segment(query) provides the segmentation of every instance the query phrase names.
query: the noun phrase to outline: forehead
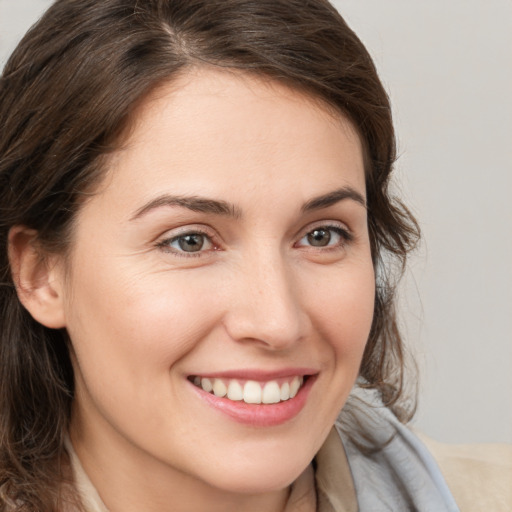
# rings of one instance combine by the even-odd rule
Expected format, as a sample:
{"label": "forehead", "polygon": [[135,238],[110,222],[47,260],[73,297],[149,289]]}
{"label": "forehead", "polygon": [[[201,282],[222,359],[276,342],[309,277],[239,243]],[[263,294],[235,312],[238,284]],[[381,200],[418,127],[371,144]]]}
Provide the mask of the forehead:
{"label": "forehead", "polygon": [[198,68],[188,71],[177,79],[159,86],[138,105],[120,148],[107,162],[108,182],[116,181],[115,188],[127,198],[133,195],[153,195],[168,187],[168,192],[188,194],[229,195],[237,198],[241,190],[287,183],[290,193],[294,190],[301,196],[320,194],[326,189],[348,184],[357,188],[364,195],[364,166],[360,139],[350,122],[319,99],[271,80],[231,71]]}
{"label": "forehead", "polygon": [[[279,115],[286,113],[293,115],[299,124],[286,126],[287,132],[294,128],[301,129],[305,127],[300,121],[311,124],[311,112],[315,111],[316,117],[324,122],[346,130],[346,135],[358,137],[357,131],[349,120],[333,106],[318,96],[284,84],[266,76],[243,72],[237,70],[217,68],[207,66],[190,68],[170,81],[164,82],[156,87],[138,103],[131,117],[130,128],[123,137],[125,141],[133,142],[135,138],[141,137],[142,133],[133,133],[144,123],[152,123],[164,116],[170,119],[169,114],[176,118],[181,117],[181,132],[185,137],[188,124],[183,123],[187,117],[191,123],[199,120],[193,115],[201,112],[201,122],[206,128],[208,121],[224,120],[228,123],[243,122],[268,122],[267,128],[283,129],[282,123],[276,124],[276,117],[269,116],[269,110],[274,110]],[[223,124],[216,128],[227,128],[230,124]],[[282,116],[283,125],[288,120]],[[274,132],[268,131],[269,137]],[[195,125],[194,132],[199,128]]]}

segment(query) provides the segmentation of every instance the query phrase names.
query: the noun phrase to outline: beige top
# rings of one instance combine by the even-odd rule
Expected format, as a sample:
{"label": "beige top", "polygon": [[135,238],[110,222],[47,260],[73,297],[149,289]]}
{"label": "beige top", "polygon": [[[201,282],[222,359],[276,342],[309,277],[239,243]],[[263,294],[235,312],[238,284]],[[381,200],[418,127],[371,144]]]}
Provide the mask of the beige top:
{"label": "beige top", "polygon": [[[449,445],[438,443],[420,434],[420,438],[427,446],[436,460],[456,501],[462,512],[512,512],[512,445]],[[358,512],[358,506],[349,466],[342,443],[335,429],[333,429],[316,457],[316,473],[311,464],[306,470],[294,483],[285,512]],[[76,484],[87,512],[108,512],[100,497],[85,473],[70,444],[69,448]]]}
{"label": "beige top", "polygon": [[504,444],[478,444],[454,445],[439,443],[421,434],[416,434],[423,441],[436,460],[459,507],[462,512],[512,512],[512,445]]}

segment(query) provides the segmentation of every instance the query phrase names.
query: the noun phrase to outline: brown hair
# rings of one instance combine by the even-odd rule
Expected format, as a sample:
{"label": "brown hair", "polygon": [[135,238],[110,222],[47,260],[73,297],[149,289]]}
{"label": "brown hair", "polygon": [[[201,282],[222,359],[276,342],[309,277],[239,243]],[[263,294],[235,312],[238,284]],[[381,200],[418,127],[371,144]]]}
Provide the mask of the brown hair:
{"label": "brown hair", "polygon": [[403,388],[403,348],[394,309],[394,287],[408,253],[419,237],[417,225],[406,208],[387,191],[395,155],[395,142],[389,101],[366,49],[333,7],[325,0],[58,0],[28,33],[9,59],[0,81],[0,184],[1,193],[0,220],[0,499],[12,510],[58,511],[64,445],[73,394],[73,374],[64,331],[48,329],[37,323],[21,305],[15,289],[7,254],[9,228],[21,224],[37,231],[40,251],[65,253],[81,199],[102,176],[102,156],[113,150],[138,101],[156,86],[192,66],[213,65],[259,74],[305,91],[325,101],[347,117],[359,131],[366,153],[366,179],[370,238],[377,282],[374,320],[360,371],[366,386],[378,389],[385,403],[403,420],[408,419],[404,408],[399,406]]}

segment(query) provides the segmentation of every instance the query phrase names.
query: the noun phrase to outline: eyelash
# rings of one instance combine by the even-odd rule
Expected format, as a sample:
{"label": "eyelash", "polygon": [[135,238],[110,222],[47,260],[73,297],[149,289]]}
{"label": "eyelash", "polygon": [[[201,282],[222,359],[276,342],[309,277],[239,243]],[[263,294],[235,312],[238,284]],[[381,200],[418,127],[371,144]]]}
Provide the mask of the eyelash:
{"label": "eyelash", "polygon": [[177,250],[170,247],[170,244],[179,240],[187,236],[195,235],[199,235],[205,238],[214,248],[209,250],[216,250],[218,249],[212,239],[211,235],[205,231],[196,228],[165,239],[157,243],[157,247],[168,253],[170,253],[179,257],[183,257],[187,258],[204,256],[204,250],[200,250],[196,252],[189,252]]}
{"label": "eyelash", "polygon": [[346,245],[354,240],[354,236],[349,230],[338,225],[328,225],[319,225],[314,227],[310,229],[301,237],[299,241],[303,240],[305,238],[309,235],[316,231],[324,230],[329,232],[333,232],[340,237],[340,241],[334,245],[320,246],[316,247],[312,245],[307,246],[315,249],[324,251],[331,250],[335,250],[340,248],[344,248]]}
{"label": "eyelash", "polygon": [[[214,242],[210,234],[200,229],[193,229],[165,239],[158,242],[157,247],[168,253],[170,253],[178,257],[183,257],[187,258],[204,256],[204,252],[218,250],[218,246]],[[354,240],[354,236],[349,230],[338,225],[323,224],[311,228],[300,237],[299,242],[315,231],[325,230],[334,233],[340,237],[340,241],[334,245],[320,246],[315,246],[311,245],[307,246],[320,251],[330,251],[342,248]],[[171,244],[187,236],[198,235],[204,237],[213,248],[205,250],[201,249],[195,252],[189,252],[181,250],[177,250],[170,247]]]}

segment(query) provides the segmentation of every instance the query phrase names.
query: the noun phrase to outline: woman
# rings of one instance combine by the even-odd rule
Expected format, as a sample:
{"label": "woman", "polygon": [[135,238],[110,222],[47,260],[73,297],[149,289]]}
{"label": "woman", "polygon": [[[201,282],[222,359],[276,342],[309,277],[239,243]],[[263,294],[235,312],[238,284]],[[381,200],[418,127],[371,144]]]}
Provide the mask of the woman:
{"label": "woman", "polygon": [[1,431],[0,494],[5,510],[148,510],[198,511],[457,510],[457,505],[431,455],[404,425],[414,410],[404,393],[404,353],[394,311],[394,269],[400,270],[419,233],[409,211],[387,192],[395,150],[389,103],[368,53],[337,13],[326,1],[260,0],[59,0],[27,35],[6,65],[0,86],[1,267]]}

